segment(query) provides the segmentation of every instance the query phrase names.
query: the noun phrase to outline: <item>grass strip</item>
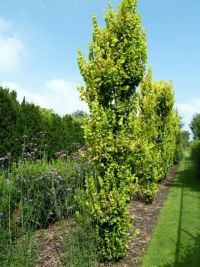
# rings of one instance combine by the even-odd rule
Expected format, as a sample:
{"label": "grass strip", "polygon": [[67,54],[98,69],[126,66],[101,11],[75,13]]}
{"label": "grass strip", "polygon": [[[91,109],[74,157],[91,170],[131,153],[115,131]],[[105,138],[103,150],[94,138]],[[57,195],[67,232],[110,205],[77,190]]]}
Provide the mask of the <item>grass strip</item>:
{"label": "grass strip", "polygon": [[167,267],[199,267],[200,265],[200,177],[197,176],[193,161],[187,156],[181,161],[178,175],[170,190],[167,201],[165,202],[164,206],[161,210],[159,221],[155,228],[142,262],[141,267],[160,267],[158,266]]}

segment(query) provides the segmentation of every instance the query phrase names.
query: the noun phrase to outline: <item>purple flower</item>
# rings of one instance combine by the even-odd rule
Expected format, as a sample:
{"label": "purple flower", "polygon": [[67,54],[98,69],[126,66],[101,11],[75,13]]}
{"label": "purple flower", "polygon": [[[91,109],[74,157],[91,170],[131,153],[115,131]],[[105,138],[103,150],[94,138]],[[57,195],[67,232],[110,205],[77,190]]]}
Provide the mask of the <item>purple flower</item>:
{"label": "purple flower", "polygon": [[50,191],[53,195],[56,191],[54,187],[53,186],[50,190]]}

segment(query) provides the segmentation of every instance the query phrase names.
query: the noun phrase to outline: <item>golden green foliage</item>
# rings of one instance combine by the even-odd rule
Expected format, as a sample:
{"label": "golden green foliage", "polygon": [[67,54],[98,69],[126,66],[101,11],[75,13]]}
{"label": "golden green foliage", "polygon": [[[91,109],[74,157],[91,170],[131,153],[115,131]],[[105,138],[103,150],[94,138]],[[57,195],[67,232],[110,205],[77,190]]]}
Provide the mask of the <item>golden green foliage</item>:
{"label": "golden green foliage", "polygon": [[132,158],[132,163],[134,174],[138,177],[141,188],[141,192],[146,202],[152,202],[157,190],[157,182],[165,178],[169,168],[172,163],[176,144],[176,138],[179,128],[179,119],[174,109],[174,96],[172,84],[164,81],[152,82],[152,68],[150,68],[147,75],[142,82],[140,86],[140,94],[138,106],[139,110],[138,117],[135,121],[135,126],[133,130],[133,141],[131,142]]}
{"label": "golden green foliage", "polygon": [[[156,194],[159,181],[165,178],[170,165],[172,164],[179,124],[178,118],[174,109],[174,96],[172,84],[164,81],[153,82],[151,68],[144,79],[146,59],[146,40],[145,33],[141,26],[141,20],[136,11],[137,0],[123,0],[116,13],[110,5],[105,15],[106,28],[98,27],[97,19],[93,16],[93,38],[90,44],[88,61],[79,50],[78,54],[78,64],[86,85],[80,88],[81,98],[87,102],[90,112],[87,123],[84,127],[84,136],[92,163],[97,170],[86,177],[86,192],[79,192],[79,203],[84,206],[98,226],[100,255],[105,260],[118,259],[125,255],[127,247],[127,233],[130,227],[130,220],[127,208],[127,203],[135,194],[139,190],[146,202],[152,202]],[[140,84],[140,93],[135,91]]]}
{"label": "golden green foliage", "polygon": [[89,48],[89,57],[87,62],[81,52],[78,53],[78,61],[81,73],[85,81],[86,87],[80,88],[81,96],[88,104],[91,113],[88,119],[88,123],[84,126],[85,140],[93,163],[96,167],[97,171],[97,175],[88,175],[86,182],[86,191],[84,195],[82,203],[86,205],[93,219],[97,222],[99,234],[99,244],[101,257],[106,260],[117,259],[125,255],[127,247],[127,233],[130,226],[130,220],[127,208],[127,203],[135,192],[135,184],[136,180],[128,160],[129,152],[129,140],[132,134],[132,129],[136,114],[135,92],[137,87],[142,79],[145,71],[146,55],[146,40],[145,33],[141,26],[141,21],[140,17],[136,12],[136,7],[137,1],[133,0],[123,0],[116,14],[110,5],[105,15],[106,27],[101,29],[98,25],[96,17],[93,17],[93,38]]}

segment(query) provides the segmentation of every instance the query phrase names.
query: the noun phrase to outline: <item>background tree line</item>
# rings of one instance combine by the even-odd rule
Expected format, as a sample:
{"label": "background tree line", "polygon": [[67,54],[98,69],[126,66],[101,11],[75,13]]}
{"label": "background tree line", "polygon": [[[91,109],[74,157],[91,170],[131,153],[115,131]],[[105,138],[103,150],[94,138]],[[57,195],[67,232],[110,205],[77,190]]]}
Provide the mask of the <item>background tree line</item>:
{"label": "background tree line", "polygon": [[34,149],[37,150],[37,154],[45,152],[46,155],[49,159],[54,158],[56,153],[62,150],[70,153],[73,151],[78,149],[78,146],[83,145],[84,141],[81,126],[83,122],[83,112],[77,111],[70,115],[66,115],[62,117],[50,110],[42,108],[32,103],[27,102],[24,98],[21,104],[17,99],[17,93],[14,91],[0,87],[0,156],[4,156],[11,152],[12,158],[16,159],[22,156],[22,152],[26,156],[30,149]]}

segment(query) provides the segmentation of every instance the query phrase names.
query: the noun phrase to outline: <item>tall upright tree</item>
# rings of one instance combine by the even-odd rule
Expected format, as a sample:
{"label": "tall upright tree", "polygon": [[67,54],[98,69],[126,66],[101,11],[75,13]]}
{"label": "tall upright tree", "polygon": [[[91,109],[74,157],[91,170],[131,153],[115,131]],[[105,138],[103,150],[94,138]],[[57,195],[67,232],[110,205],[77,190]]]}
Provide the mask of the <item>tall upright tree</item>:
{"label": "tall upright tree", "polygon": [[145,77],[140,85],[140,90],[138,108],[138,116],[135,122],[132,144],[132,160],[133,170],[139,181],[143,198],[147,202],[152,202],[157,191],[157,185],[158,181],[164,179],[173,160],[176,142],[176,138],[179,128],[179,120],[174,109],[174,93],[172,84],[165,81],[158,81],[154,82],[152,79],[152,68],[150,68],[146,77]]}
{"label": "tall upright tree", "polygon": [[128,220],[127,202],[134,191],[133,184],[135,178],[127,159],[129,154],[129,138],[132,134],[133,122],[136,116],[136,107],[135,103],[136,89],[143,77],[145,71],[146,57],[146,39],[145,32],[142,27],[140,15],[136,12],[137,4],[137,0],[123,0],[116,13],[109,4],[109,10],[105,14],[106,28],[99,27],[95,15],[93,18],[93,37],[89,47],[89,57],[87,62],[80,50],[78,53],[78,61],[80,70],[85,82],[86,86],[80,88],[81,96],[88,104],[90,111],[90,115],[84,129],[85,140],[93,163],[98,171],[96,180],[92,175],[88,176],[86,182],[87,186],[86,193],[88,208],[93,218],[98,225],[100,239],[99,244],[102,257],[107,260],[117,259],[124,255],[127,247],[126,242],[129,225]]}

